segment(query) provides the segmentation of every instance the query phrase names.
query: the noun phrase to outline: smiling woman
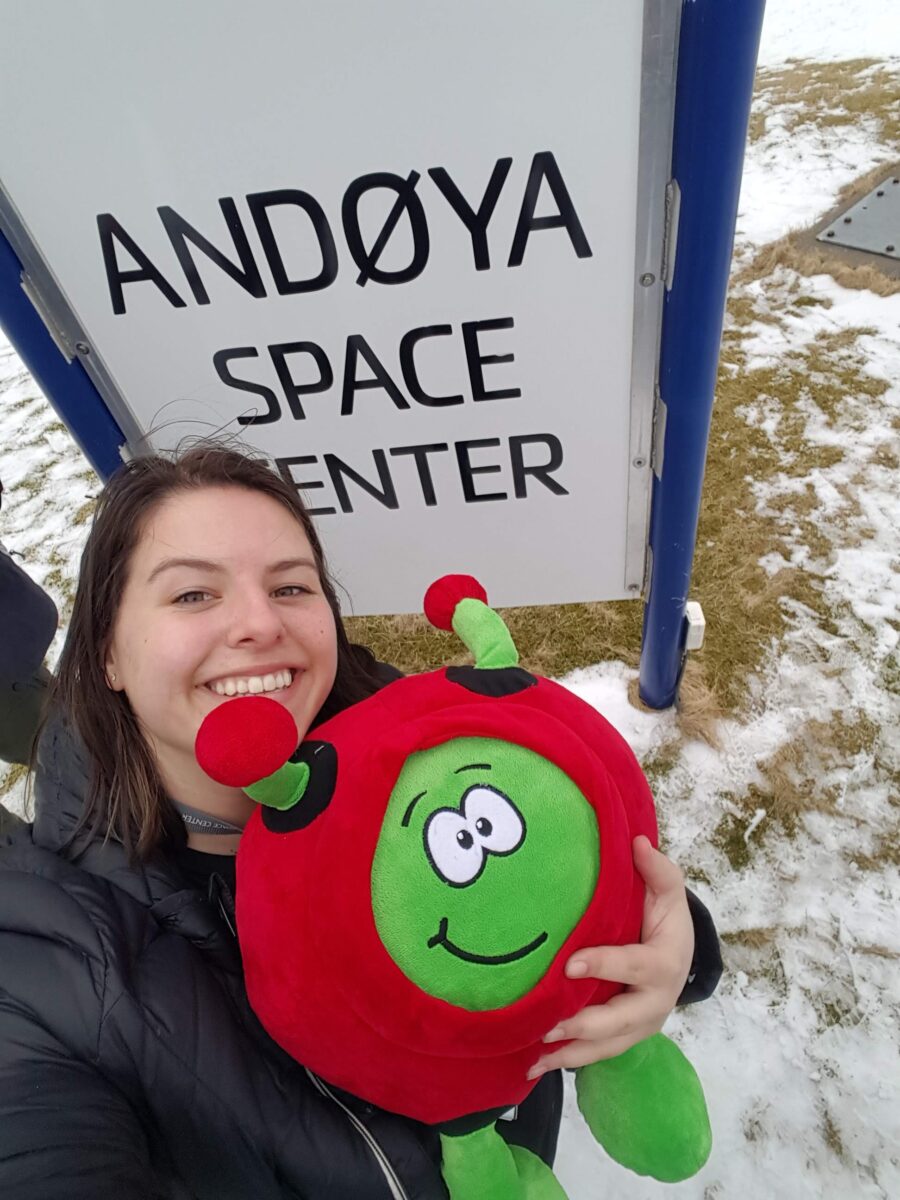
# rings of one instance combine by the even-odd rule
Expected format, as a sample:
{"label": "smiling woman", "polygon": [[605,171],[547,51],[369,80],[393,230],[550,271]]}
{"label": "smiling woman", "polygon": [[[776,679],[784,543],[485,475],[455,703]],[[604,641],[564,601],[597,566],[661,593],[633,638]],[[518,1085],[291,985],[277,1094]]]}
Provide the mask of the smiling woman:
{"label": "smiling woman", "polygon": [[380,685],[371,658],[349,646],[319,539],[296,491],[260,461],[217,447],[202,447],[173,462],[155,456],[132,461],[113,478],[101,498],[86,549],[68,638],[60,663],[56,697],[77,728],[93,760],[92,785],[80,824],[95,832],[110,832],[142,858],[157,848],[178,817],[173,802],[187,804],[241,827],[253,806],[241,792],[216,785],[197,768],[192,742],[203,718],[225,695],[272,691],[291,712],[302,735],[316,717],[368,695]]}
{"label": "smiling woman", "polygon": [[307,532],[291,511],[268,495],[237,486],[210,486],[166,497],[145,517],[131,559],[105,657],[105,672],[110,690],[125,699],[155,760],[162,786],[170,800],[193,805],[229,821],[243,823],[254,804],[241,793],[212,782],[197,766],[193,742],[201,720],[229,693],[272,693],[292,714],[301,733],[307,730],[333,688],[337,669],[336,621]]}

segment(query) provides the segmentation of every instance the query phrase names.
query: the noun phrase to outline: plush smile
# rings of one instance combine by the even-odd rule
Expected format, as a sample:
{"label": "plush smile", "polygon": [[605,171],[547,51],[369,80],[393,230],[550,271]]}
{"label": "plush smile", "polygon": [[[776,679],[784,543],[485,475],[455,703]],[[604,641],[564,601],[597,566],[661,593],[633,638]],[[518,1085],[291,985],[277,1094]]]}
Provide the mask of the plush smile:
{"label": "plush smile", "polygon": [[220,678],[205,685],[207,689],[219,695],[228,697],[251,694],[265,694],[285,690],[290,687],[297,673],[294,669],[286,668],[262,675],[234,676]]}
{"label": "plush smile", "polygon": [[441,944],[449,952],[464,961],[484,965],[499,965],[515,961],[525,957],[538,948],[547,940],[548,935],[546,931],[525,946],[513,951],[499,955],[481,955],[467,951],[450,940],[447,935],[448,923],[448,918],[441,918],[438,932],[427,941],[429,949]]}

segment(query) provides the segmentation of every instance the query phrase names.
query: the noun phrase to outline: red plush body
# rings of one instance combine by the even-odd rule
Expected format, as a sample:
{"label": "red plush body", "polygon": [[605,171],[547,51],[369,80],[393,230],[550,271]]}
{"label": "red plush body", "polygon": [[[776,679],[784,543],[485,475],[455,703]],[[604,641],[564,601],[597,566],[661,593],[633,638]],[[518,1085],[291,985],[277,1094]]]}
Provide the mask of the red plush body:
{"label": "red plush body", "polygon": [[[337,782],[326,808],[306,827],[280,834],[267,828],[260,810],[254,813],[242,837],[237,862],[237,919],[250,1002],[269,1033],[290,1055],[332,1083],[382,1107],[433,1124],[474,1112],[521,1103],[534,1085],[525,1074],[541,1054],[543,1034],[587,1004],[604,1002],[622,988],[616,983],[566,979],[563,967],[573,952],[586,946],[637,942],[640,936],[644,884],[633,868],[631,842],[640,833],[657,842],[655,814],[650,789],[628,745],[594,709],[548,679],[502,698],[474,693],[439,671],[398,681],[314,730],[310,739],[330,743],[337,753]],[[371,867],[390,793],[409,754],[463,735],[493,737],[521,745],[547,758],[567,773],[595,809],[600,836],[601,867],[597,888],[586,912],[540,982],[521,999],[504,1008],[474,1013],[422,992],[401,972],[379,940],[372,909]]]}

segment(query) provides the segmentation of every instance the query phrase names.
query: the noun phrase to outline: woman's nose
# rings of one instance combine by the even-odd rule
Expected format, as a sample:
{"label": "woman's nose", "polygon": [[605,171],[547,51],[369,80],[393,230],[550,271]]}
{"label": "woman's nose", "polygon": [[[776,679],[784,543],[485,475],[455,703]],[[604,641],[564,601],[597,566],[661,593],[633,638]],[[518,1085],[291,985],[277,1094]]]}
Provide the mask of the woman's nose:
{"label": "woman's nose", "polygon": [[230,645],[238,645],[244,643],[258,643],[264,645],[277,641],[283,632],[283,622],[277,606],[266,592],[253,590],[234,597],[229,614],[228,641]]}

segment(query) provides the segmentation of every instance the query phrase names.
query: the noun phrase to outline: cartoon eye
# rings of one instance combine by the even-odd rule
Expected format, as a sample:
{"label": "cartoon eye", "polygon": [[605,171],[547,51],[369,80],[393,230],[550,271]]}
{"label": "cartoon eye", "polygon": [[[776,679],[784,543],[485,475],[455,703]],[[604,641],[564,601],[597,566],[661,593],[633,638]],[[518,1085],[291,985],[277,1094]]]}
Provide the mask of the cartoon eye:
{"label": "cartoon eye", "polygon": [[454,886],[464,886],[474,881],[480,874],[484,866],[485,850],[473,834],[472,826],[459,811],[447,809],[441,809],[434,812],[425,825],[424,836],[426,851],[431,862],[438,874],[447,882]]}
{"label": "cartoon eye", "polygon": [[500,855],[507,854],[517,849],[524,839],[525,827],[523,819],[511,801],[500,792],[486,785],[475,785],[464,795],[461,811],[465,814],[467,828],[476,834],[476,839],[487,852]]}

